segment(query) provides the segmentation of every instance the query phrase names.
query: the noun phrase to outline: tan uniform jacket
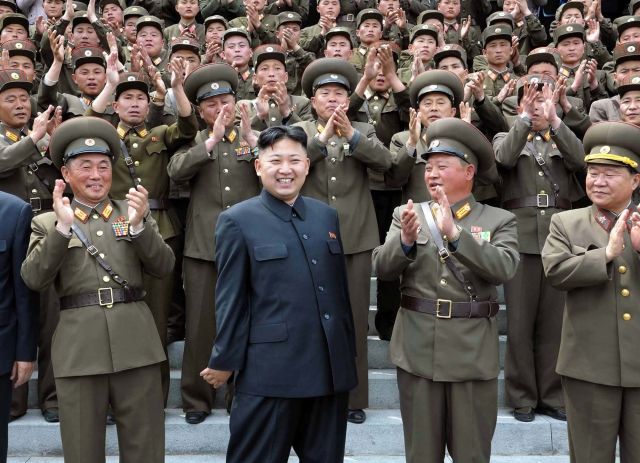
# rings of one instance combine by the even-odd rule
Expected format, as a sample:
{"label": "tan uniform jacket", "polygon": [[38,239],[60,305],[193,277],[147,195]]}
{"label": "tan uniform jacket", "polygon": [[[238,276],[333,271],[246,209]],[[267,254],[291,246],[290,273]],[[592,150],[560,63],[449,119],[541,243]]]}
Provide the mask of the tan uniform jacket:
{"label": "tan uniform jacket", "polygon": [[[149,365],[163,361],[165,356],[151,312],[144,300],[128,303],[116,303],[111,307],[98,305],[61,311],[52,346],[52,361],[55,377],[65,377],[106,374]],[[22,267],[22,277],[30,288],[41,291],[53,283],[60,297],[92,292],[102,288],[121,288],[87,251],[74,233],[71,238],[63,236],[55,229],[56,213],[50,212],[33,218],[31,239],[27,257]],[[128,216],[127,201],[111,201],[113,210],[107,219],[102,215],[109,199],[93,210],[74,201],[71,208],[79,207],[88,216],[85,224],[76,218],[75,222],[118,274],[134,288],[143,288],[143,271],[159,278],[166,276],[172,271],[175,259],[171,250],[163,241],[152,218],[148,219],[142,232],[133,238],[129,235],[117,239],[112,224]]]}
{"label": "tan uniform jacket", "polygon": [[620,98],[618,94],[613,97],[594,101],[591,106],[589,112],[589,117],[592,123],[607,121],[613,122],[621,120],[620,107]]}
{"label": "tan uniform jacket", "polygon": [[[189,117],[178,117],[177,123],[170,126],[162,125],[151,128],[143,135],[132,128],[128,133],[123,133],[119,125],[118,132],[134,162],[135,172],[141,183],[149,192],[149,199],[167,201],[169,197],[170,184],[167,169],[169,159],[177,149],[193,140],[197,132],[197,118],[193,112]],[[124,199],[130,188],[134,187],[134,183],[123,156],[120,156],[113,168],[113,182],[110,194],[115,199]],[[152,214],[158,225],[160,232],[165,240],[181,233],[181,227],[178,219],[174,212],[166,206],[157,210],[151,203]],[[90,108],[86,115],[101,117],[117,124],[118,117],[115,113],[112,117],[95,112]]]}
{"label": "tan uniform jacket", "polygon": [[[496,158],[502,176],[502,200],[507,201],[542,194],[553,196],[554,192],[551,181],[544,173],[535,158],[535,154],[541,153],[543,158],[559,188],[558,197],[573,202],[585,195],[575,177],[574,173],[584,167],[584,149],[581,141],[562,123],[555,134],[551,131],[549,140],[545,141],[544,134],[531,134],[531,126],[518,117],[510,131],[497,134],[493,141]],[[530,254],[540,254],[548,233],[551,216],[560,210],[555,208],[521,207],[512,210],[518,220],[518,235],[520,252]]]}
{"label": "tan uniform jacket", "polygon": [[[177,38],[181,37],[181,28],[180,24],[174,24],[164,29],[164,36],[166,43],[170,46],[171,42]],[[195,29],[193,33],[201,44],[205,44],[205,37],[206,33],[204,25],[203,25],[194,21],[193,25]]]}
{"label": "tan uniform jacket", "polygon": [[566,291],[566,298],[560,349],[556,371],[560,374],[585,381],[612,386],[640,387],[640,357],[638,353],[638,341],[640,337],[640,315],[637,297],[640,292],[640,260],[629,239],[629,234],[625,232],[625,248],[620,256],[607,263],[604,252],[610,235],[595,221],[595,205],[584,208],[559,213],[553,216],[548,237],[542,252],[542,259],[546,274],[551,284],[560,290]]}
{"label": "tan uniform jacket", "polygon": [[[254,156],[247,150],[248,144],[242,147],[238,127],[233,129],[235,136],[228,131],[224,139],[217,144],[210,153],[206,152],[204,141],[208,138],[208,130],[199,132],[191,144],[178,150],[169,162],[168,169],[169,176],[175,181],[180,182],[189,181],[191,194],[187,215],[184,255],[193,258],[211,261],[215,261],[215,228],[219,214],[236,203],[260,194],[260,184],[254,168]],[[228,139],[233,137],[233,142]]]}
{"label": "tan uniform jacket", "polygon": [[379,244],[377,224],[373,203],[371,196],[367,168],[377,172],[384,172],[391,166],[392,156],[389,150],[380,143],[371,124],[352,122],[352,127],[361,134],[355,147],[351,146],[346,138],[333,135],[326,147],[322,146],[315,137],[319,129],[317,121],[305,121],[296,124],[304,129],[308,137],[308,154],[311,160],[311,169],[300,194],[321,200],[338,210],[343,245],[345,254],[353,254],[370,250]]}
{"label": "tan uniform jacket", "polygon": [[[401,308],[398,313],[390,345],[392,362],[412,374],[437,381],[487,380],[497,378],[499,371],[497,318],[446,319]],[[451,208],[457,210],[468,202],[471,209],[468,215],[456,222],[462,229],[454,256],[457,266],[475,287],[479,300],[497,300],[496,286],[508,280],[515,274],[519,260],[515,217],[509,212],[479,203],[471,195]],[[383,280],[392,280],[399,277],[401,293],[414,297],[429,299],[443,299],[460,302],[469,301],[469,295],[445,264],[441,262],[419,203],[415,203],[414,208],[422,225],[414,248],[406,255],[402,248],[400,236],[400,216],[406,206],[401,206],[394,211],[392,224],[384,244],[373,251],[373,265],[376,275]]]}

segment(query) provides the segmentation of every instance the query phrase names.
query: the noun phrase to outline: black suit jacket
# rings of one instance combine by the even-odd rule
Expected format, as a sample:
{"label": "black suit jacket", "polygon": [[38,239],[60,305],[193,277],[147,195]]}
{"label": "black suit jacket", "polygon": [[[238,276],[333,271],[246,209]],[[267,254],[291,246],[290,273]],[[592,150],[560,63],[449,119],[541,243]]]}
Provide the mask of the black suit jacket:
{"label": "black suit jacket", "polygon": [[216,229],[216,262],[219,270],[216,291],[216,318],[218,331],[209,366],[218,370],[237,371],[236,388],[243,393],[272,397],[313,397],[351,390],[356,384],[354,329],[349,300],[344,259],[336,210],[319,201],[306,197],[298,197],[292,208],[263,190],[259,196],[237,204],[219,216]]}
{"label": "black suit jacket", "polygon": [[12,368],[14,361],[32,361],[36,359],[38,303],[37,295],[26,287],[20,275],[21,265],[25,258],[29,240],[32,211],[30,205],[15,196],[0,191],[0,375],[8,373]]}

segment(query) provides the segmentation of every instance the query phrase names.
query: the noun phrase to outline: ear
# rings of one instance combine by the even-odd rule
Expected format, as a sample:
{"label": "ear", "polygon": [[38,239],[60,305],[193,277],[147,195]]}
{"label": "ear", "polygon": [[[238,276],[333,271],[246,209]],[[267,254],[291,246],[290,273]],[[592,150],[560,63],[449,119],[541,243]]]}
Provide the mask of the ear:
{"label": "ear", "polygon": [[60,170],[61,173],[65,182],[68,184],[69,182],[68,178],[69,172],[69,170],[67,166],[65,165],[63,165]]}
{"label": "ear", "polygon": [[476,167],[472,164],[468,164],[465,170],[465,179],[469,181],[473,179],[476,171]]}
{"label": "ear", "polygon": [[452,106],[451,111],[451,117],[455,117],[457,112],[457,108],[456,108]]}
{"label": "ear", "polygon": [[637,189],[640,184],[640,174],[634,174],[632,182],[633,188],[633,190]]}
{"label": "ear", "polygon": [[257,176],[260,177],[261,175],[261,164],[259,156],[258,158],[256,158],[254,162],[254,166],[256,171]]}
{"label": "ear", "polygon": [[72,74],[71,75],[72,80],[77,86],[77,81],[76,77],[75,72]]}

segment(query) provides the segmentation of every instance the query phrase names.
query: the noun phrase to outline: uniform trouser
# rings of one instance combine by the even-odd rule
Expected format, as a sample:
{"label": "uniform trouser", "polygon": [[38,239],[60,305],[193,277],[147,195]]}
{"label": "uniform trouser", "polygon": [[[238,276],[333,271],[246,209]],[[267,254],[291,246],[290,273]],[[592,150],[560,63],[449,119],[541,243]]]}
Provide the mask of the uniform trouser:
{"label": "uniform trouser", "polygon": [[227,451],[227,463],[287,463],[292,446],[302,463],[343,463],[347,423],[347,412],[348,392],[343,392],[328,396],[305,398],[275,398],[236,393],[232,408],[230,423],[230,439]]}
{"label": "uniform trouser", "polygon": [[345,255],[347,279],[355,330],[356,354],[356,365],[358,380],[358,385],[351,392],[349,396],[349,409],[363,409],[368,407],[368,359],[367,348],[368,326],[368,316],[370,301],[371,259],[372,250],[356,253]]}
{"label": "uniform trouser", "polygon": [[514,408],[528,407],[559,408],[564,406],[560,377],[555,371],[559,349],[564,305],[564,294],[551,286],[545,276],[540,255],[528,254],[520,254],[520,263],[515,277],[504,285],[507,308],[507,345],[505,363],[506,400],[508,405]]}
{"label": "uniform trouser", "polygon": [[[151,311],[166,356],[167,354],[167,323],[172,297],[174,278],[173,273],[163,278],[156,278],[146,273],[143,276],[143,283],[146,293],[145,300]],[[166,360],[160,364],[162,389],[165,407],[167,402],[170,380],[170,372],[168,359],[168,355]],[[179,237],[173,237],[165,240],[165,242],[174,252],[180,241]]]}
{"label": "uniform trouser", "polygon": [[[58,403],[51,359],[51,347],[52,337],[59,320],[59,299],[53,284],[39,294],[39,322],[38,345],[38,376],[37,385],[38,403],[41,410],[58,408]],[[28,407],[28,389],[29,381],[14,391],[11,404],[11,415],[17,417],[25,414]]]}
{"label": "uniform trouser", "polygon": [[568,433],[571,463],[615,463],[616,440],[620,441],[620,463],[640,463],[640,399],[640,388],[632,388],[608,386],[562,376],[562,382],[566,407],[568,426]]}
{"label": "uniform trouser", "polygon": [[8,373],[0,375],[0,463],[6,463],[7,457],[8,435],[8,425],[9,411],[11,400],[12,386],[10,378],[10,371]]}
{"label": "uniform trouser", "polygon": [[215,262],[191,258],[185,256],[183,260],[183,267],[186,302],[185,342],[182,366],[181,387],[183,408],[185,412],[194,411],[201,411],[209,413],[214,407],[215,397],[215,390],[200,377],[200,372],[208,365],[216,333],[215,306],[215,289],[217,278],[217,273]]}
{"label": "uniform trouser", "polygon": [[109,374],[56,378],[59,401],[60,429],[65,463],[102,463],[106,460],[105,453],[106,417],[109,404],[112,408],[115,416],[119,450],[119,462],[124,463],[164,463],[165,437],[163,399],[160,381],[160,364],[152,365]]}
{"label": "uniform trouser", "polygon": [[[376,289],[376,303],[377,309],[375,319],[375,323],[377,331],[381,339],[389,340],[391,335],[400,303],[399,278],[392,281],[385,281],[378,278]],[[371,190],[377,221],[380,242],[384,243],[388,231],[392,221],[392,215],[395,208],[400,205],[402,197],[402,192],[398,190]]]}
{"label": "uniform trouser", "polygon": [[185,313],[185,298],[183,282],[183,274],[182,267],[184,243],[185,238],[184,229],[184,224],[186,224],[186,217],[189,203],[189,199],[183,198],[178,199],[172,199],[172,203],[182,226],[182,233],[178,238],[178,243],[174,251],[176,261],[174,271],[174,278],[173,293],[170,311],[168,319],[168,334],[174,333],[181,337],[184,335]]}
{"label": "uniform trouser", "polygon": [[406,463],[443,463],[445,453],[445,445],[455,463],[486,463],[490,462],[491,443],[497,420],[497,379],[457,382],[439,382],[416,376],[398,367],[397,373],[401,412],[405,441]]}

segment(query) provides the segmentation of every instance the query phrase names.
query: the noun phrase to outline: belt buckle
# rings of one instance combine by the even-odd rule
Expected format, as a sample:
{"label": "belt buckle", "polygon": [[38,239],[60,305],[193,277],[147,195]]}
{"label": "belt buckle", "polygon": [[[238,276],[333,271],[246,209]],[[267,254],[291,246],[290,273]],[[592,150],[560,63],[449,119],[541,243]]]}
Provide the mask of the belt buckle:
{"label": "belt buckle", "polygon": [[[105,288],[99,288],[98,291],[99,305],[104,307],[105,306],[109,306],[113,305],[114,302],[113,297],[113,290],[110,286]],[[106,302],[103,298],[103,293],[106,297],[110,299]]]}
{"label": "belt buckle", "polygon": [[125,157],[124,160],[126,165],[129,166],[133,165],[134,161],[133,161],[132,157],[128,156],[129,157]]}
{"label": "belt buckle", "polygon": [[549,198],[548,194],[539,194],[536,196],[537,200],[537,207],[542,208],[548,208],[549,206]]}
{"label": "belt buckle", "polygon": [[[452,318],[452,300],[441,299],[437,299],[436,302],[436,317],[439,318],[449,319]],[[441,314],[440,308],[441,304],[448,304],[448,314],[446,315]]]}
{"label": "belt buckle", "polygon": [[351,13],[346,15],[346,21],[351,22],[353,22],[355,19],[355,15]]}
{"label": "belt buckle", "polygon": [[94,256],[98,253],[98,249],[93,245],[91,245],[87,247],[87,252],[92,256]]}
{"label": "belt buckle", "polygon": [[42,209],[41,198],[37,197],[30,197],[29,200],[33,212],[37,212],[41,210]]}
{"label": "belt buckle", "polygon": [[438,252],[440,259],[441,262],[445,262],[446,259],[450,257],[450,253],[445,247],[438,249]]}

